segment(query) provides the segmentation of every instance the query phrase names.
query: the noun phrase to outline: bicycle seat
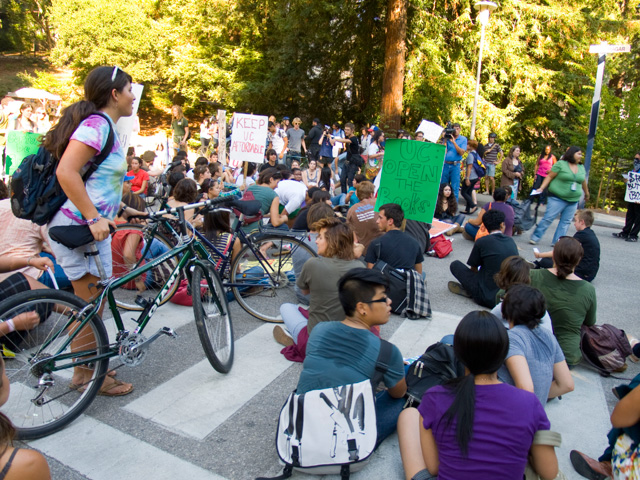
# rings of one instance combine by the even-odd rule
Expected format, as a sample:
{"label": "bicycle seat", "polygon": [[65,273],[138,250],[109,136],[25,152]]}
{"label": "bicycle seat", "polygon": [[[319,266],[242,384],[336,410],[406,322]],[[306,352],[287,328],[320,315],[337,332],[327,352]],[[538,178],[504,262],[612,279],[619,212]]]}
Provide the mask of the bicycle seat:
{"label": "bicycle seat", "polygon": [[251,217],[257,215],[261,210],[261,202],[257,200],[247,200],[243,201],[239,200],[234,200],[229,203],[229,207],[230,206],[246,216]]}
{"label": "bicycle seat", "polygon": [[[48,232],[51,239],[61,244],[70,249],[74,249],[88,244],[94,241],[94,238],[88,225],[74,225],[70,226],[57,226],[50,228]],[[111,234],[115,230],[110,226]]]}

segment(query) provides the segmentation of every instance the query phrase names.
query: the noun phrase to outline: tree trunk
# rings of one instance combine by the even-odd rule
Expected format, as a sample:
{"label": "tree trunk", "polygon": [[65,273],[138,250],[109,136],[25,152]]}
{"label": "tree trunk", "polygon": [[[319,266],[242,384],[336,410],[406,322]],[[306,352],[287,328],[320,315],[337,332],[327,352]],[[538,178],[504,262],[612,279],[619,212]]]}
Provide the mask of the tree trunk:
{"label": "tree trunk", "polygon": [[407,17],[407,0],[388,0],[384,74],[383,79],[383,88],[381,106],[381,129],[393,132],[400,128],[403,103],[403,90],[405,66]]}

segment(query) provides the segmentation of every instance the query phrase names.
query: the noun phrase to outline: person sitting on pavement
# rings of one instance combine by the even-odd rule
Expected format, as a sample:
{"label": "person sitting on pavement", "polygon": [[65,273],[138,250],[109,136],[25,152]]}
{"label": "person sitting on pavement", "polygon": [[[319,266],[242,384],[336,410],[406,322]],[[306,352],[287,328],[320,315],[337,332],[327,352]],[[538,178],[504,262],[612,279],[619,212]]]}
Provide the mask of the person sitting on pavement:
{"label": "person sitting on pavement", "polygon": [[277,152],[273,149],[268,149],[265,156],[267,160],[259,167],[258,172],[262,174],[262,171],[268,168],[275,168],[278,163],[278,156]]}
{"label": "person sitting on pavement", "polygon": [[[318,324],[310,334],[306,356],[297,386],[297,394],[303,394],[311,390],[329,388],[359,382],[373,378],[380,347],[380,339],[371,332],[380,325],[386,324],[389,320],[391,308],[391,300],[386,296],[387,280],[379,271],[362,268],[355,268],[350,270],[340,278],[336,288],[340,303],[340,309],[345,314],[332,320]],[[376,449],[382,441],[396,430],[397,420],[405,402],[403,397],[407,390],[402,356],[397,346],[392,346],[392,352],[387,371],[382,379],[387,389],[377,394],[375,403],[377,434]]]}
{"label": "person sitting on pavement", "polygon": [[555,479],[558,473],[558,463],[553,446],[533,444],[535,432],[550,430],[550,423],[542,406],[534,394],[501,382],[498,377],[498,370],[508,354],[509,340],[507,332],[497,319],[487,311],[473,311],[463,318],[455,331],[453,345],[455,355],[465,366],[466,375],[427,390],[418,408],[406,408],[398,419],[398,439],[406,480],[425,480],[438,478],[486,480],[501,479],[522,479],[529,459],[534,470],[543,479]]}
{"label": "person sitting on pavement", "polygon": [[[509,323],[502,314],[502,302],[506,293],[513,285],[530,285],[531,280],[530,277],[531,264],[523,258],[519,256],[510,256],[503,260],[499,272],[494,277],[495,283],[500,289],[496,296],[497,305],[490,312],[501,320],[506,328],[509,328]],[[546,311],[540,322],[541,327],[553,332],[550,315]]]}
{"label": "person sitting on pavement", "polygon": [[368,247],[371,242],[382,235],[383,233],[378,226],[377,220],[379,215],[375,210],[374,185],[368,181],[363,181],[357,185],[356,190],[357,198],[361,201],[351,207],[347,213],[347,222],[355,232],[357,241],[363,245],[365,254]]}
{"label": "person sitting on pavement", "polygon": [[456,227],[444,233],[449,236],[458,233],[464,232],[463,223],[464,225],[465,216],[458,212],[458,204],[450,184],[445,183],[440,184],[439,191],[434,214],[434,218],[435,218],[443,222],[454,225]]}
{"label": "person sitting on pavement", "polygon": [[498,378],[503,382],[534,393],[543,405],[549,400],[574,390],[574,382],[559,344],[551,331],[540,327],[542,317],[546,314],[544,295],[538,290],[526,285],[515,285],[509,289],[502,303],[502,314],[509,322],[509,351],[504,364],[498,372]]}
{"label": "person sitting on pavement", "polygon": [[[279,212],[280,200],[275,190],[282,178],[281,173],[275,168],[269,168],[261,171],[256,183],[247,188],[247,191],[252,193],[256,200],[261,202],[261,211],[263,216],[269,218],[270,225],[277,228],[281,227],[285,229],[287,228],[285,224],[288,219],[287,215]],[[253,223],[242,227],[244,231],[250,231],[259,227],[259,221]]]}
{"label": "person sitting on pavement", "polygon": [[476,217],[468,220],[464,227],[463,237],[468,240],[475,241],[482,222],[483,215],[490,210],[497,210],[502,212],[505,216],[505,229],[504,234],[510,237],[512,236],[514,221],[514,213],[513,208],[505,203],[508,194],[504,188],[496,188],[493,195],[494,201],[486,204],[481,208]]}
{"label": "person sitting on pavement", "polygon": [[571,237],[561,237],[556,244],[553,251],[553,267],[549,269],[530,270],[531,286],[537,288],[544,294],[550,316],[552,321],[554,333],[562,349],[569,367],[576,365],[581,362],[582,354],[580,349],[581,325],[590,326],[596,324],[596,317],[597,305],[595,288],[588,282],[577,276],[574,272],[583,255],[583,249],[579,241]]}
{"label": "person sitting on pavement", "polygon": [[[574,273],[579,277],[589,282],[593,281],[599,269],[600,257],[600,244],[595,233],[591,228],[594,222],[594,216],[592,210],[578,210],[574,216],[574,225],[576,232],[573,237],[582,245],[584,254]],[[539,253],[533,252],[536,258],[541,260],[534,262],[537,268],[553,268],[553,251]]]}
{"label": "person sitting on pavement", "polygon": [[296,217],[292,227],[293,230],[309,230],[309,225],[307,220],[307,216],[309,212],[311,206],[316,203],[313,199],[314,192],[321,191],[318,187],[310,187],[307,191],[305,195],[305,200],[304,205],[301,209],[299,213]]}
{"label": "person sitting on pavement", "polygon": [[253,162],[247,162],[246,177],[246,183],[245,181],[244,168],[241,172],[236,179],[235,185],[242,191],[243,191],[247,188],[255,183],[254,176],[257,168],[257,164]]}
{"label": "person sitting on pavement", "polygon": [[332,197],[332,205],[337,206],[343,205],[347,205],[351,207],[359,202],[357,195],[357,185],[367,180],[365,175],[361,174],[356,174],[353,179],[352,183],[346,193],[342,193],[339,195]]}
{"label": "person sitting on pavement", "polygon": [[280,171],[282,179],[274,190],[278,197],[280,202],[280,213],[287,216],[288,220],[292,222],[298,214],[305,200],[307,189],[303,183],[292,178],[291,172],[283,165]]}
{"label": "person sitting on pavement", "polygon": [[384,235],[374,239],[370,243],[365,258],[368,268],[373,268],[374,264],[380,259],[393,268],[407,270],[414,269],[422,275],[422,264],[424,258],[420,244],[411,236],[401,230],[404,219],[404,213],[400,205],[393,203],[386,203],[379,208],[377,223],[380,230]]}
{"label": "person sitting on pavement", "polygon": [[457,259],[450,264],[450,271],[459,282],[448,282],[448,288],[453,293],[472,298],[477,304],[492,309],[496,303],[496,296],[499,289],[494,280],[494,275],[499,272],[503,260],[509,256],[518,255],[518,249],[513,239],[504,235],[505,225],[505,216],[502,211],[491,209],[483,214],[483,223],[489,234],[475,242],[467,263],[472,268],[469,268]]}
{"label": "person sitting on pavement", "polygon": [[640,442],[640,375],[636,375],[628,385],[621,385],[613,389],[614,395],[620,399],[611,415],[611,423],[613,427],[607,435],[608,445],[602,455],[596,460],[577,450],[571,450],[570,455],[570,460],[575,471],[585,478],[596,480],[605,480],[609,478],[618,479],[637,479],[638,446]]}
{"label": "person sitting on pavement", "polygon": [[[340,277],[353,268],[363,267],[363,263],[355,259],[354,248],[354,234],[350,227],[336,218],[324,218],[311,226],[318,234],[316,240],[318,257],[311,258],[306,261],[300,274],[296,279],[296,284],[304,295],[309,295],[310,303],[307,319],[295,304],[285,303],[281,305],[280,310],[287,333],[280,325],[274,328],[273,335],[277,342],[285,346],[306,344],[306,340],[316,326],[322,322],[338,321],[346,315],[338,299],[338,293],[337,284]],[[301,334],[304,329],[305,333]]]}

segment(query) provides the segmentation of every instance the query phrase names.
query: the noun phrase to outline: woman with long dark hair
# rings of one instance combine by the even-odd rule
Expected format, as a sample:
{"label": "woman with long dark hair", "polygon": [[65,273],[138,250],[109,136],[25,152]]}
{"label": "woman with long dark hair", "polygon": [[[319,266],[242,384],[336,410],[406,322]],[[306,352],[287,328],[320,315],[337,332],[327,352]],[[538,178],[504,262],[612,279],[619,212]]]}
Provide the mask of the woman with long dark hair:
{"label": "woman with long dark hair", "polygon": [[560,161],[553,165],[547,176],[536,191],[538,194],[542,194],[548,186],[549,190],[548,203],[543,219],[538,224],[530,239],[529,244],[537,244],[556,217],[561,216],[551,244],[555,245],[559,238],[565,235],[573,218],[583,191],[585,202],[589,200],[589,193],[585,168],[580,164],[582,153],[580,147],[573,146],[568,148]]}
{"label": "woman with long dark hair", "polygon": [[520,156],[521,150],[518,145],[515,145],[510,149],[508,154],[502,163],[502,168],[501,187],[508,186],[512,187],[511,199],[516,200],[518,191],[520,188],[521,182],[524,175],[523,165]]}
{"label": "woman with long dark hair", "polygon": [[328,192],[333,196],[334,184],[332,176],[332,172],[331,168],[326,165],[322,167],[320,175],[320,179],[318,184],[319,188]]}
{"label": "woman with long dark hair", "polygon": [[462,319],[454,334],[453,348],[456,356],[465,366],[466,375],[441,386],[432,387],[424,395],[418,409],[408,408],[401,413],[398,423],[399,444],[406,478],[424,480],[432,478],[453,479],[472,478],[477,480],[522,479],[529,455],[535,471],[544,479],[554,479],[559,471],[554,447],[533,444],[534,434],[541,430],[549,430],[550,423],[541,404],[534,394],[500,382],[496,373],[505,360],[509,347],[507,331],[496,317],[485,311],[472,311]]}
{"label": "woman with long dark hair", "polygon": [[447,236],[452,234],[464,231],[463,225],[465,218],[463,214],[458,213],[458,205],[450,184],[445,183],[440,185],[434,216],[437,219],[443,222],[452,224],[457,227],[446,232]]}
{"label": "woman with long dark hair", "polygon": [[[44,137],[43,145],[59,162],[56,173],[59,182],[68,199],[49,223],[49,228],[57,226],[88,225],[94,238],[107,278],[112,275],[112,264],[110,226],[115,227],[114,219],[120,208],[124,178],[127,166],[124,151],[114,127],[120,117],[131,116],[135,99],[131,85],[131,77],[119,68],[103,66],[91,70],[84,83],[85,99],[71,105],[64,110],[59,121]],[[94,258],[85,256],[88,245],[71,250],[52,240],[51,247],[58,262],[71,282],[76,295],[89,302],[96,293],[95,286],[99,284],[100,275]],[[106,147],[110,129],[114,130],[113,146],[110,153],[85,183],[81,177],[88,163]],[[100,391],[100,395],[113,396],[124,395],[133,391],[133,386],[107,376]],[[86,367],[74,368],[72,384],[81,387],[91,380],[93,373]],[[72,349],[86,348],[86,338],[80,333],[72,343]],[[95,114],[99,111],[107,117]]]}

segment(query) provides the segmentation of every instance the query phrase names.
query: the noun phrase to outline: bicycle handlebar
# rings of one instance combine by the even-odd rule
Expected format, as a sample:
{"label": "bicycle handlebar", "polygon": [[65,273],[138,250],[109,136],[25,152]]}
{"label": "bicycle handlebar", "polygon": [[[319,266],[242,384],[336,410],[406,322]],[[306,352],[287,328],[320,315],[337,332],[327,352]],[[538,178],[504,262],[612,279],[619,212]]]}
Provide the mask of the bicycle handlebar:
{"label": "bicycle handlebar", "polygon": [[204,207],[209,207],[230,202],[239,198],[240,194],[240,190],[236,189],[235,190],[221,194],[222,196],[201,202],[178,207],[167,207],[163,210],[158,211],[149,215],[148,219],[153,219],[164,215],[171,214],[175,215],[185,211]]}

